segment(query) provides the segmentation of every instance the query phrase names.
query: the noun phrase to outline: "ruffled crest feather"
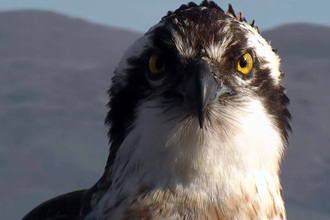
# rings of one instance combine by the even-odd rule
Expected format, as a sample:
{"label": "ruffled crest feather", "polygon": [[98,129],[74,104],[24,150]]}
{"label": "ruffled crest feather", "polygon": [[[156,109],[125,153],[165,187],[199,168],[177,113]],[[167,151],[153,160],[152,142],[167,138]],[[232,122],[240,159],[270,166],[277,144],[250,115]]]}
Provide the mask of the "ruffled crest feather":
{"label": "ruffled crest feather", "polygon": [[[203,0],[198,6],[197,4],[193,2],[189,2],[188,4],[182,4],[179,8],[174,11],[168,11],[167,15],[165,16],[161,19],[162,21],[168,18],[168,17],[176,15],[186,10],[197,9],[198,9],[202,10],[206,8],[211,9],[215,9],[227,14],[228,15],[229,15],[241,22],[247,22],[247,21],[240,11],[237,15],[231,4],[229,4],[227,12],[226,12],[214,2],[213,1]],[[250,26],[256,29],[258,32],[259,34],[259,30],[257,26],[255,26],[255,21],[254,19],[250,25]]]}
{"label": "ruffled crest feather", "polygon": [[[227,12],[226,12],[214,2],[213,1],[203,0],[198,6],[197,4],[193,2],[189,2],[188,4],[182,4],[179,8],[174,11],[168,11],[167,15],[162,18],[161,21],[162,21],[168,18],[169,17],[174,16],[186,10],[196,9],[203,10],[206,8],[211,9],[215,9],[227,14],[228,15],[238,20],[238,21],[247,23],[247,21],[246,19],[241,12],[240,12],[236,14],[231,4],[228,5],[228,9]],[[255,25],[255,20],[253,20],[249,25],[253,28],[260,34],[259,28]],[[273,50],[276,54],[277,50],[273,48]]]}

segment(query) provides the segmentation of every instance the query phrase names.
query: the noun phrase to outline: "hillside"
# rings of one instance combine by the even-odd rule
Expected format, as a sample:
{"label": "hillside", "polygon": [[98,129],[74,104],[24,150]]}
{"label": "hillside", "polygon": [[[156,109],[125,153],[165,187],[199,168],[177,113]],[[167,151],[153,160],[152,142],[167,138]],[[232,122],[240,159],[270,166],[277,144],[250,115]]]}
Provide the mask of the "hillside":
{"label": "hillside", "polygon": [[[77,189],[90,187],[101,175],[106,160],[108,148],[107,128],[102,125],[107,110],[105,106],[108,100],[106,92],[109,87],[113,70],[127,47],[142,34],[122,29],[95,24],[79,19],[65,16],[51,12],[29,10],[24,11],[0,12],[0,183],[0,219],[12,220],[19,219],[37,204],[56,195]],[[263,33],[279,51],[283,64],[282,68],[286,75],[284,82],[291,100],[291,109],[293,116],[292,124],[294,132],[291,136],[287,155],[283,164],[283,183],[285,199],[288,205],[289,219],[329,219],[330,195],[330,151],[328,147],[330,128],[330,102],[328,82],[330,78],[327,66],[330,61],[330,28],[307,24],[293,24],[267,31]]]}
{"label": "hillside", "polygon": [[282,71],[286,74],[283,82],[287,89],[291,102],[290,109],[293,116],[292,124],[293,132],[290,138],[290,145],[282,167],[283,184],[286,201],[308,209],[313,209],[318,211],[330,213],[330,148],[328,147],[330,142],[330,119],[329,115],[330,111],[330,89],[328,85],[330,78],[328,67],[330,60],[330,27],[307,24],[295,24],[284,26],[268,31],[263,34],[266,38],[272,42],[272,46],[277,49],[282,61]]}
{"label": "hillside", "polygon": [[281,56],[307,57],[314,59],[322,59],[326,57],[330,57],[330,43],[329,45],[330,28],[326,26],[315,25],[315,24],[298,23],[296,24],[292,24],[284,25],[280,27],[270,30],[266,31],[262,33],[265,38],[271,40],[272,44],[275,48],[279,50]]}
{"label": "hillside", "polygon": [[107,111],[106,104],[108,100],[106,92],[110,85],[113,69],[120,59],[125,49],[142,34],[126,30],[94,24],[78,19],[65,16],[50,12],[36,11],[26,11],[0,12],[0,19],[0,162],[0,219],[12,220],[19,219],[37,204],[46,199],[55,195],[76,189],[90,187],[101,176],[107,156],[108,148],[107,128],[102,124]]}

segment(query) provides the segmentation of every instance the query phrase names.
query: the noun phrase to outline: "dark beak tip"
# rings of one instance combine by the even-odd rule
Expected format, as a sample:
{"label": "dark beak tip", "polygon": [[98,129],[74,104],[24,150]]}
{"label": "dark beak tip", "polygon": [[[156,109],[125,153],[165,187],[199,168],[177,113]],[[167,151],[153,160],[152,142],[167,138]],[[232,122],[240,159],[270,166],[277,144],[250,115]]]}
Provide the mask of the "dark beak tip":
{"label": "dark beak tip", "polygon": [[199,116],[199,125],[202,130],[204,126],[205,113],[206,112],[202,111]]}

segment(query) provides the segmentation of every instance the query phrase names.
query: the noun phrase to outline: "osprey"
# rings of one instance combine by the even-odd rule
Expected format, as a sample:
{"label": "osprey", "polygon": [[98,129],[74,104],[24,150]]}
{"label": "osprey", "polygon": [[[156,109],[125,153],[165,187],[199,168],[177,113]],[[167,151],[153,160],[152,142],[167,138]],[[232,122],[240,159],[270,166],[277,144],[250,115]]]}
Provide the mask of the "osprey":
{"label": "osprey", "polygon": [[189,3],[168,14],[130,47],[116,69],[109,92],[110,98],[109,106],[110,110],[105,121],[109,126],[110,152],[103,177],[90,189],[78,191],[57,197],[40,205],[22,219],[33,219],[140,220],[144,219],[157,220],[281,220],[286,219],[284,203],[281,195],[280,172],[280,165],[287,143],[290,115],[287,106],[289,101],[281,84],[280,60],[270,45],[259,33],[253,22],[249,25],[241,14],[236,15],[230,4],[227,13],[211,1],[203,1],[200,5]]}

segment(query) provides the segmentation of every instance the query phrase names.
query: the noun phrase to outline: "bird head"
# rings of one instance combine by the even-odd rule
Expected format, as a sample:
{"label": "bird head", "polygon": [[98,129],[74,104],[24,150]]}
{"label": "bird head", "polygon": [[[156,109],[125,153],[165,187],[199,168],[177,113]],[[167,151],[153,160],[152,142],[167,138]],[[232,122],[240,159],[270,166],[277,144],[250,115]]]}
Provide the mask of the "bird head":
{"label": "bird head", "polygon": [[226,13],[213,2],[204,1],[199,5],[192,3],[182,6],[174,12],[170,12],[129,48],[115,72],[109,92],[111,98],[109,104],[110,110],[105,121],[110,125],[109,133],[111,144],[108,166],[112,165],[118,156],[118,149],[121,148],[120,156],[132,152],[140,160],[155,160],[159,167],[168,168],[168,161],[175,163],[174,169],[180,170],[191,165],[195,171],[199,169],[199,161],[209,161],[209,166],[221,166],[225,164],[234,164],[234,167],[247,167],[246,163],[252,163],[253,168],[272,167],[277,171],[287,140],[287,132],[290,128],[289,123],[290,114],[286,107],[288,100],[281,82],[280,59],[269,44],[260,34],[254,23],[248,24],[241,14],[236,15],[231,5]]}

